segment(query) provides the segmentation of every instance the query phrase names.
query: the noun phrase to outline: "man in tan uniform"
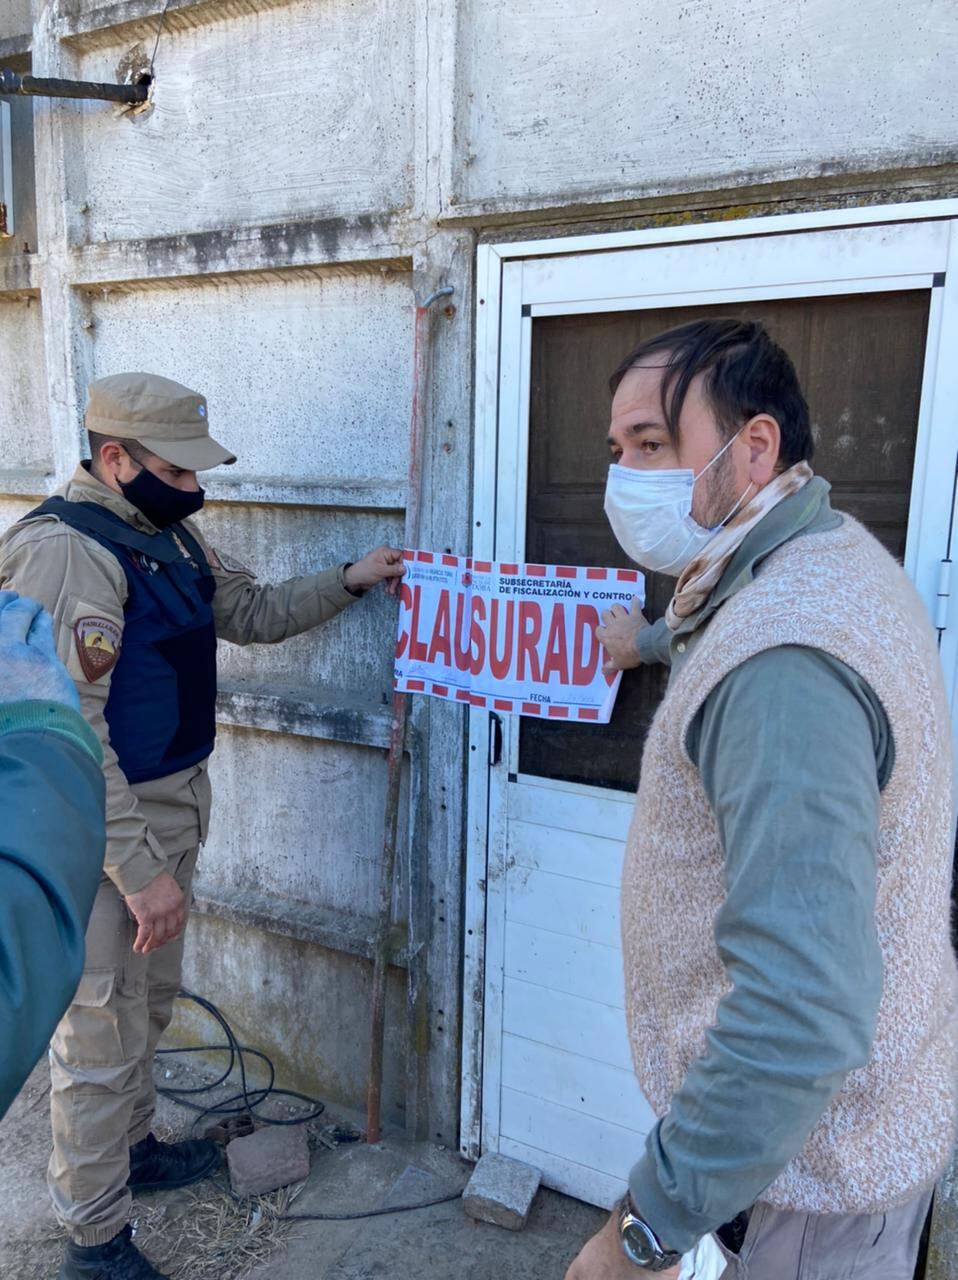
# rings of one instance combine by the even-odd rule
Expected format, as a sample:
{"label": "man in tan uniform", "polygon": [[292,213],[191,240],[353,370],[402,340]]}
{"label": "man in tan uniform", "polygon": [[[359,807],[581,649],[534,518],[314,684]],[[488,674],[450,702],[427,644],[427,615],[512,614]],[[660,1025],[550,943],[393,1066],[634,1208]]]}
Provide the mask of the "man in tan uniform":
{"label": "man in tan uniform", "polygon": [[239,644],[277,642],[326,622],[381,580],[394,590],[404,570],[400,551],[382,546],[355,562],[273,586],[260,586],[251,572],[212,550],[187,518],[203,505],[195,472],[236,460],[209,436],[206,399],[194,391],[154,375],[131,372],[92,383],[86,417],[93,462],[82,464],[66,487],[0,538],[0,585],[34,597],[53,615],[58,654],[78,685],[82,712],[102,742],[107,793],[107,843],[104,872],[87,933],[85,973],[51,1045],[53,1152],[47,1177],[58,1217],[70,1236],[59,1278],[146,1280],[159,1275],[132,1243],[128,1221],[132,1189],[180,1187],[209,1175],[219,1162],[216,1146],[205,1140],[160,1144],[150,1132],[154,1106],[152,1059],[179,990],[186,913],[198,850],[206,838],[211,798],[206,765],[215,733],[215,652],[217,636]]}

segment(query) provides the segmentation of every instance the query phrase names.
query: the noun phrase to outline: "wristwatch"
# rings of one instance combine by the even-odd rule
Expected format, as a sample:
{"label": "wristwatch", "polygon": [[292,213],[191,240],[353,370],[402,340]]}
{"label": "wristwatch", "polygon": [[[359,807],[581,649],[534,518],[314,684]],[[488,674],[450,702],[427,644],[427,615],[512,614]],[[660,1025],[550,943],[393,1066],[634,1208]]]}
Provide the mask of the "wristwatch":
{"label": "wristwatch", "polygon": [[664,1248],[649,1225],[640,1216],[628,1191],[619,1205],[618,1228],[623,1252],[631,1262],[649,1272],[657,1273],[674,1267],[681,1262],[682,1254]]}

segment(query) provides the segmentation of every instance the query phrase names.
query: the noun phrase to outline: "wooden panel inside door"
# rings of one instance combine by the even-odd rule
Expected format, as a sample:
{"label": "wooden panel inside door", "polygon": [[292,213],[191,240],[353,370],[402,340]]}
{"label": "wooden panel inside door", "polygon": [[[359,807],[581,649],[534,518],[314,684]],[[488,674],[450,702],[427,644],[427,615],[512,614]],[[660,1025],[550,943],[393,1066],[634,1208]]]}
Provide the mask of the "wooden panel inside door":
{"label": "wooden panel inside door", "polygon": [[[532,562],[620,566],[629,564],[612,536],[602,509],[608,458],[605,440],[609,414],[608,374],[636,344],[668,327],[711,315],[760,320],[791,356],[808,399],[816,444],[814,468],[832,484],[832,503],[863,521],[895,556],[903,558],[916,440],[930,296],[927,289],[818,298],[538,318],[533,321],[526,556]],[[611,725],[589,726],[522,720],[520,731],[520,772],[622,790],[635,789],[644,738],[668,678],[664,667],[646,667],[625,674]],[[646,614],[653,621],[665,611],[674,580],[649,575]]]}

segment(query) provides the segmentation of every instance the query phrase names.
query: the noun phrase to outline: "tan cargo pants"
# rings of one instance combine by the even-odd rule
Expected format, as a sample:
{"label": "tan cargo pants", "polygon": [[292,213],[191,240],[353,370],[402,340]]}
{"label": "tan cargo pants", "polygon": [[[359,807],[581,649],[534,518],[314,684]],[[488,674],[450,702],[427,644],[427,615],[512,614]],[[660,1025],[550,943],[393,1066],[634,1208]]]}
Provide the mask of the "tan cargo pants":
{"label": "tan cargo pants", "polygon": [[[131,1203],[128,1149],[150,1132],[155,1102],[152,1067],[154,1050],[170,1021],[181,978],[183,936],[144,956],[132,951],[136,927],[114,883],[103,877],[86,934],[86,963],[80,985],[51,1042],[51,1115],[54,1147],[48,1169],[48,1184],[58,1219],[76,1243],[88,1247],[109,1241],[127,1222]],[[198,848],[169,855],[166,869],[177,880],[188,903]]]}
{"label": "tan cargo pants", "polygon": [[735,1256],[721,1246],[729,1261],[721,1280],[913,1280],[920,1237],[933,1194],[930,1190],[904,1206],[875,1215],[811,1214],[780,1211],[760,1202],[752,1211],[741,1251]]}

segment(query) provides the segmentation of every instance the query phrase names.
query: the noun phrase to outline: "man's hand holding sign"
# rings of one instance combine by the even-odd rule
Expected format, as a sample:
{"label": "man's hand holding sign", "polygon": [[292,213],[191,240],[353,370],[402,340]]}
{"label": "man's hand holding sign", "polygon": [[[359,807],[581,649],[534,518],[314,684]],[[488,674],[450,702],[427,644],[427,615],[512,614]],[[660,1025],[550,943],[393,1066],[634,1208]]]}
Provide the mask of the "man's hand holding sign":
{"label": "man's hand holding sign", "polygon": [[601,614],[601,623],[596,630],[596,636],[606,651],[607,658],[602,667],[603,673],[610,674],[640,666],[641,659],[638,647],[638,637],[642,629],[649,625],[641,609],[641,602],[636,598],[629,607],[617,603]]}

